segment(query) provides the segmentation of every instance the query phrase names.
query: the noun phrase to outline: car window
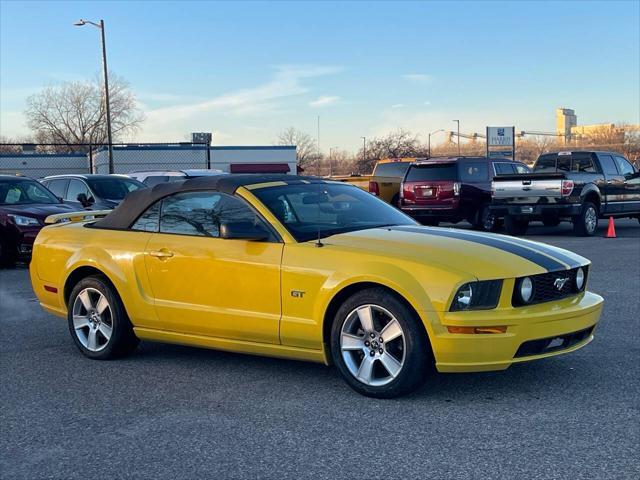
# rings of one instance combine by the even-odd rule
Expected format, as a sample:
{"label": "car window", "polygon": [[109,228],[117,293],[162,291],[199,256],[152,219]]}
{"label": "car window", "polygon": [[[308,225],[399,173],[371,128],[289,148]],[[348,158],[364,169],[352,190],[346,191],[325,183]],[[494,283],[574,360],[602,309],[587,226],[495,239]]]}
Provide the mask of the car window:
{"label": "car window", "polygon": [[168,176],[157,176],[153,175],[155,176],[150,176],[146,177],[143,183],[149,187],[152,187],[158,184],[163,183],[170,181],[170,177]]}
{"label": "car window", "polygon": [[89,183],[91,188],[99,198],[111,200],[122,200],[130,192],[145,187],[145,185],[137,180],[121,177],[112,177],[110,178],[93,178],[89,180]]}
{"label": "car window", "polygon": [[450,180],[454,181],[458,179],[457,166],[455,163],[436,163],[434,164],[423,164],[411,166],[407,173],[406,181],[425,181],[430,180],[437,181]]}
{"label": "car window", "polygon": [[85,183],[80,180],[76,179],[71,179],[68,186],[67,193],[65,197],[66,200],[71,201],[78,202],[78,195],[83,194],[88,198],[92,196],[88,188]]}
{"label": "car window", "polygon": [[619,173],[615,163],[611,155],[598,155],[603,172],[607,175],[619,175]]}
{"label": "car window", "polygon": [[56,204],[60,202],[53,194],[42,185],[34,180],[20,180],[0,181],[0,205],[15,205],[38,204]]}
{"label": "car window", "polygon": [[496,175],[502,175],[515,174],[516,172],[514,164],[502,162],[496,162],[498,163],[494,163],[494,166]]}
{"label": "car window", "polygon": [[534,172],[556,172],[556,164],[557,154],[547,154],[545,155],[541,155],[538,159],[534,167]]}
{"label": "car window", "polygon": [[393,225],[415,225],[415,221],[405,215],[385,202],[358,188],[350,185],[329,183],[325,184],[290,185],[259,188],[251,191],[280,221],[294,237],[298,241],[302,242],[342,233]]}
{"label": "car window", "polygon": [[572,156],[570,155],[558,155],[557,160],[556,167],[556,171],[568,172],[571,170],[571,166]]}
{"label": "car window", "polygon": [[56,180],[51,180],[43,182],[44,185],[57,196],[61,198],[64,198],[67,185],[69,181],[68,179],[54,179]]}
{"label": "car window", "polygon": [[160,232],[196,236],[219,237],[220,224],[226,221],[258,223],[265,224],[252,209],[243,201],[235,197],[217,192],[189,192],[176,194],[166,198],[162,201],[160,219]]}
{"label": "car window", "polygon": [[403,178],[410,165],[410,162],[390,162],[386,163],[378,163],[373,174],[375,176],[385,176]]}
{"label": "car window", "polygon": [[461,176],[461,180],[465,182],[480,182],[488,180],[488,168],[486,162],[463,162],[460,164]]}
{"label": "car window", "polygon": [[577,152],[572,154],[572,171],[575,172],[596,173],[596,170],[593,161],[591,153],[583,153]]}
{"label": "car window", "polygon": [[614,159],[618,167],[618,169],[621,173],[621,174],[626,176],[629,175],[633,174],[635,171],[632,165],[624,158],[620,156],[614,156]]}
{"label": "car window", "polygon": [[131,227],[131,230],[153,232],[157,232],[159,229],[159,221],[160,209],[161,201],[158,201],[146,210]]}
{"label": "car window", "polygon": [[531,169],[526,165],[519,163],[515,163],[514,165],[517,174],[522,174],[531,173]]}

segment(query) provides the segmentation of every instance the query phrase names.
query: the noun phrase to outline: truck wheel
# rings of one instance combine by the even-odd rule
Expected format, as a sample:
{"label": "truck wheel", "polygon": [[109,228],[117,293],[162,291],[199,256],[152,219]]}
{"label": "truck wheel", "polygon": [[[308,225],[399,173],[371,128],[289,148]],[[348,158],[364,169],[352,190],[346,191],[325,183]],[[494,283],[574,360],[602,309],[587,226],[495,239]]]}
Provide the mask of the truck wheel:
{"label": "truck wheel", "polygon": [[339,372],[352,389],[364,395],[379,398],[393,398],[410,392],[420,386],[433,364],[429,340],[420,319],[416,315],[399,297],[382,288],[370,288],[356,293],[346,300],[337,312],[332,325],[330,342],[332,359]]}
{"label": "truck wheel", "polygon": [[599,213],[597,206],[591,202],[585,202],[581,208],[580,214],[572,218],[574,234],[578,236],[593,236],[597,230]]}
{"label": "truck wheel", "polygon": [[545,227],[555,227],[559,225],[561,221],[559,218],[555,217],[544,217],[542,221]]}
{"label": "truck wheel", "polygon": [[489,206],[485,204],[476,216],[476,220],[473,224],[474,228],[482,231],[489,232],[494,232],[498,230],[499,223],[496,217],[490,210]]}
{"label": "truck wheel", "polygon": [[518,219],[509,215],[504,218],[506,231],[509,235],[516,236],[523,235],[527,232],[529,221],[525,220]]}

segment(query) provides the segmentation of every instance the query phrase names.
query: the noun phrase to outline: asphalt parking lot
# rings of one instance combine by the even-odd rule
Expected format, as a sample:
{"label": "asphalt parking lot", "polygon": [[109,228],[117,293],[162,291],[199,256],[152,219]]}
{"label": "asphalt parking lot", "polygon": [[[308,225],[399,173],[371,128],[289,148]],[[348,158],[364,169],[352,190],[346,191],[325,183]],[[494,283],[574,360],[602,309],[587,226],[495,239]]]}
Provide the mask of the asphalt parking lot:
{"label": "asphalt parking lot", "polygon": [[557,228],[532,227],[528,237],[575,251],[593,260],[589,289],[606,297],[604,313],[594,343],[572,354],[513,367],[501,373],[435,375],[419,392],[401,399],[380,401],[362,397],[350,390],[334,370],[320,365],[240,355],[171,345],[143,343],[132,357],[103,363],[83,358],[73,344],[64,321],[43,312],[34,299],[25,266],[0,271],[0,400],[1,404],[0,475],[3,479],[76,478],[348,478],[637,479],[640,475],[640,229],[637,220],[616,221],[618,239],[603,239],[605,221],[594,238],[575,238],[568,225]]}

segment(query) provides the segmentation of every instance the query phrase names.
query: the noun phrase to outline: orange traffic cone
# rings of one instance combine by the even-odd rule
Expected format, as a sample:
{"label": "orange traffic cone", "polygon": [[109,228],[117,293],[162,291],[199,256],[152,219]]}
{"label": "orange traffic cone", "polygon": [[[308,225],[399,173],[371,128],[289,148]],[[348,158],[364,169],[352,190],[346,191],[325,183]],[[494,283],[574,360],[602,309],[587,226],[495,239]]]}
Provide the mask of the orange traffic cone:
{"label": "orange traffic cone", "polygon": [[610,216],[609,219],[607,231],[605,237],[606,238],[616,238],[615,226],[614,225],[614,220],[612,216]]}

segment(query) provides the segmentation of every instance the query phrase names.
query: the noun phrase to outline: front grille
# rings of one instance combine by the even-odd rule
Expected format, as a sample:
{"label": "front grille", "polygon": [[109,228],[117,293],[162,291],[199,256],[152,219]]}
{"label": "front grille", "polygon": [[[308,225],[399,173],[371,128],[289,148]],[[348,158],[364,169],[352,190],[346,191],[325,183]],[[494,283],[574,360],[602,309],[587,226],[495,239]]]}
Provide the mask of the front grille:
{"label": "front grille", "polygon": [[[520,296],[520,284],[522,277],[516,280],[512,297],[512,305],[515,307],[537,304],[562,299],[579,293],[585,289],[587,283],[588,271],[588,267],[584,266],[583,268],[585,277],[582,289],[577,290],[575,286],[575,281],[578,268],[564,271],[559,271],[530,276],[533,283],[533,298],[527,303],[523,302]],[[567,279],[560,289],[558,280]]]}
{"label": "front grille", "polygon": [[586,329],[555,337],[551,337],[547,338],[528,341],[521,344],[513,358],[531,356],[543,354],[561,350],[567,349],[583,341],[589,337],[594,329],[593,326]]}

